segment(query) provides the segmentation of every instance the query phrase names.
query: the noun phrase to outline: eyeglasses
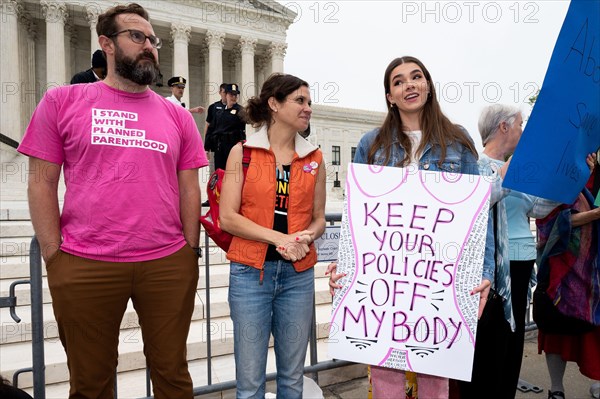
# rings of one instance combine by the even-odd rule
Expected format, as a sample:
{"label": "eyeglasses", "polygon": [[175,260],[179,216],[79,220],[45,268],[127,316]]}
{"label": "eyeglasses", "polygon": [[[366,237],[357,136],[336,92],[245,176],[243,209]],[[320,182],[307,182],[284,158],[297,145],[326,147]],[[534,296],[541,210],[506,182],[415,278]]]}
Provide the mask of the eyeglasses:
{"label": "eyeglasses", "polygon": [[107,37],[114,37],[118,35],[123,33],[128,32],[131,40],[135,43],[140,44],[144,44],[147,38],[150,43],[154,48],[159,49],[162,47],[162,40],[154,35],[148,36],[142,32],[138,30],[130,29],[126,29],[115,33]]}

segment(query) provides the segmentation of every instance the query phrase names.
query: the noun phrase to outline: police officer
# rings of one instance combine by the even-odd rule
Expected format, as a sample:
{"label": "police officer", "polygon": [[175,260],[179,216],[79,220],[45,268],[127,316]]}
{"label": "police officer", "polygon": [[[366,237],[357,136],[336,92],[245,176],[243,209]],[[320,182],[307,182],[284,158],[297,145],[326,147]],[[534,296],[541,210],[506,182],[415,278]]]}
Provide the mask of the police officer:
{"label": "police officer", "polygon": [[228,156],[231,148],[241,140],[245,140],[246,136],[245,128],[246,126],[245,116],[242,108],[237,102],[239,94],[239,86],[236,84],[229,84],[225,86],[226,105],[214,122],[214,129],[213,134],[216,142],[215,159],[215,168],[225,169]]}
{"label": "police officer", "polygon": [[[172,95],[165,98],[169,101],[177,105],[183,106],[184,108],[188,109],[185,103],[181,102],[186,86],[186,79],[181,76],[174,76],[168,80],[168,85],[171,89]],[[200,114],[204,112],[204,107],[199,106],[195,107],[188,110],[192,113],[196,113]]]}
{"label": "police officer", "polygon": [[221,113],[226,107],[227,103],[225,90],[228,85],[227,83],[222,83],[219,88],[219,94],[221,99],[211,104],[208,108],[206,119],[204,141],[204,147],[205,151],[214,152],[216,151],[216,140],[214,137],[214,130],[216,122]]}
{"label": "police officer", "polygon": [[[209,159],[209,170],[212,175],[215,169],[215,162],[214,158],[217,144],[214,134],[214,130],[217,120],[221,113],[226,107],[227,103],[225,90],[227,86],[227,83],[222,83],[219,87],[219,94],[221,98],[208,107],[206,118],[204,136],[204,148]],[[209,207],[209,201],[207,200],[202,203],[202,207]]]}

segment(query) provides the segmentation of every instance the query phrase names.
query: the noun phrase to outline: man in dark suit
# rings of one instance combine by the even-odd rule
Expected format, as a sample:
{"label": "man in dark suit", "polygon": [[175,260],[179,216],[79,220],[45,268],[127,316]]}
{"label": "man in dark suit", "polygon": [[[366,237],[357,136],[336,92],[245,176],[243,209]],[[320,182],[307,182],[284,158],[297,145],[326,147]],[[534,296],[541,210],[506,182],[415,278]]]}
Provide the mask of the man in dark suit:
{"label": "man in dark suit", "polygon": [[107,63],[102,50],[97,50],[93,53],[92,60],[92,67],[86,71],[80,72],[74,75],[71,80],[69,84],[87,83],[91,83],[95,82],[99,80],[103,80],[106,74]]}

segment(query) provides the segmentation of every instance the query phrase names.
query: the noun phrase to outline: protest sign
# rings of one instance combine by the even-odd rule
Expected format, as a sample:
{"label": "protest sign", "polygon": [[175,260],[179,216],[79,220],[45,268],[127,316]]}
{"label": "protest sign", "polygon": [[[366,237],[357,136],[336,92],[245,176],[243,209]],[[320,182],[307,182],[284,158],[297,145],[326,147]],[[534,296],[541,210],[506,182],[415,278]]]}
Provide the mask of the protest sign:
{"label": "protest sign", "polygon": [[504,180],[503,186],[523,192],[564,203],[571,204],[582,189],[589,177],[589,169],[585,161],[586,154],[595,152],[600,145],[600,1],[572,0],[553,52],[543,84],[529,120],[518,145]]}
{"label": "protest sign", "polygon": [[345,205],[343,210],[339,249],[338,273],[348,273],[340,282],[343,286],[334,296],[329,341],[329,355],[335,358],[465,380],[470,380],[477,322],[478,296],[470,296],[471,290],[481,282],[489,206],[490,185],[483,176],[464,175],[442,172],[412,171],[408,169],[355,164],[349,164]]}

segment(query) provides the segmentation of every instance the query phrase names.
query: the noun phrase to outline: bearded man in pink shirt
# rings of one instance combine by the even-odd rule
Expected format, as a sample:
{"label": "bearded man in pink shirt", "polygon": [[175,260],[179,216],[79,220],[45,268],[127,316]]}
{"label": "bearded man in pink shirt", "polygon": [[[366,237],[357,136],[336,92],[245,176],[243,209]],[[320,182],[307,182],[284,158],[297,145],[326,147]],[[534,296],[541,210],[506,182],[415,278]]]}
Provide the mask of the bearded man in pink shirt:
{"label": "bearded man in pink shirt", "polygon": [[[189,331],[198,277],[200,194],[197,169],[208,164],[197,127],[188,111],[167,101],[148,88],[158,73],[158,50],[163,42],[155,36],[146,11],[137,4],[112,7],[98,18],[97,29],[100,47],[106,55],[108,72],[104,81],[89,84],[58,87],[47,92],[36,109],[19,148],[20,152],[29,156],[29,204],[32,221],[47,269],[48,281],[61,340],[68,357],[71,398],[112,398],[117,361],[120,323],[130,299],[138,315],[148,364],[156,398],[191,398],[193,388],[186,361],[186,339]],[[62,168],[66,189],[62,214],[59,209],[58,187]]]}

